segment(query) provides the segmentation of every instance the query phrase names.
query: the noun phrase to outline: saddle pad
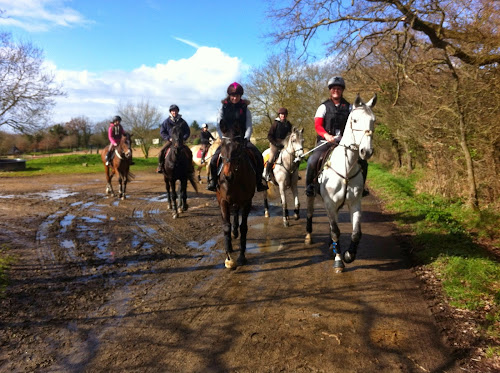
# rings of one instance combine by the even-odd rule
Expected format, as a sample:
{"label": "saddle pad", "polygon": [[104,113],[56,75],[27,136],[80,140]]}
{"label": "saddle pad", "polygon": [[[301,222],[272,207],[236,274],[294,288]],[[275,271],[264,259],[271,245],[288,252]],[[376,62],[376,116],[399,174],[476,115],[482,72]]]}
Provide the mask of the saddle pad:
{"label": "saddle pad", "polygon": [[201,160],[202,152],[201,148],[197,151],[196,156],[196,158],[200,158]]}

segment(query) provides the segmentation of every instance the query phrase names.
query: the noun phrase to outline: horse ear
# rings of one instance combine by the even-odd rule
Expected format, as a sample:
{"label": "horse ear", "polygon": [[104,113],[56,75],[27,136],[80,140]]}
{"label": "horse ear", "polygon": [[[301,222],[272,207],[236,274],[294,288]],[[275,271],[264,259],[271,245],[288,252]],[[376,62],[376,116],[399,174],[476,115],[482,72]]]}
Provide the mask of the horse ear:
{"label": "horse ear", "polygon": [[367,103],[367,106],[371,107],[375,106],[375,105],[377,101],[377,96],[375,93],[371,100]]}
{"label": "horse ear", "polygon": [[353,106],[356,107],[362,106],[363,104],[363,102],[361,98],[359,93],[357,93]]}

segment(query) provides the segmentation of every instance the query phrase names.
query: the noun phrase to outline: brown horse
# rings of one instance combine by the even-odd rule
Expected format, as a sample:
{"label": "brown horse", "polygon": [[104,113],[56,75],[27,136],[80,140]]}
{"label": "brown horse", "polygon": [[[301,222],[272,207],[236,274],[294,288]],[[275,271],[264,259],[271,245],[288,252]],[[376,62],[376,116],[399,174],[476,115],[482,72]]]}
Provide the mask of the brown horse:
{"label": "brown horse", "polygon": [[[222,138],[220,156],[218,163],[218,170],[220,170],[218,176],[218,188],[216,193],[222,216],[225,248],[226,256],[225,264],[226,268],[234,269],[239,265],[244,265],[247,261],[245,255],[247,234],[248,228],[247,221],[256,187],[256,180],[255,171],[246,148],[243,135],[229,132]],[[233,260],[230,255],[233,251],[231,239],[231,209],[233,212],[233,234],[236,239],[238,236],[238,227],[240,236],[240,253],[236,263]],[[241,223],[239,223],[239,215],[241,209]]]}
{"label": "brown horse", "polygon": [[[187,184],[188,179],[197,193],[197,185],[194,180],[194,171],[192,163],[193,156],[191,151],[184,143],[180,126],[174,126],[171,133],[172,139],[172,143],[166,153],[165,160],[162,170],[164,178],[167,194],[168,208],[173,210],[173,219],[177,218],[179,213],[188,210],[187,197]],[[177,192],[175,187],[177,179],[180,183],[178,206],[177,203]]]}
{"label": "brown horse", "polygon": [[127,133],[128,134],[123,135],[120,142],[116,147],[109,165],[106,165],[106,156],[110,145],[100,151],[101,158],[105,168],[106,178],[107,183],[106,190],[106,194],[111,194],[112,196],[116,196],[112,186],[111,180],[115,174],[118,174],[119,190],[118,197],[124,200],[125,196],[127,183],[135,176],[129,171],[132,160],[131,135]]}

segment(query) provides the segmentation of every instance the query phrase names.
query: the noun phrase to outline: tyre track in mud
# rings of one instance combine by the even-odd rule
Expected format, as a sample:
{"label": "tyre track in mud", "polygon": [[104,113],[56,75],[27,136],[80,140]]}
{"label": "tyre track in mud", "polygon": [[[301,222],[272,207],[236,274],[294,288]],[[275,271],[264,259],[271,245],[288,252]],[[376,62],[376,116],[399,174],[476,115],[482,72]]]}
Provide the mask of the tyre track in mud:
{"label": "tyre track in mud", "polygon": [[[0,224],[14,231],[17,223],[27,230],[16,234],[29,239],[36,250],[34,259],[26,249],[19,248],[19,255],[25,259],[13,272],[13,283],[2,303],[0,370],[13,371],[222,371],[292,371],[409,372],[456,371],[452,354],[442,341],[413,276],[406,268],[389,222],[381,214],[372,197],[365,202],[364,233],[357,260],[340,275],[333,274],[331,254],[325,244],[328,240],[326,216],[318,200],[313,245],[304,246],[304,210],[300,221],[292,221],[289,228],[282,227],[280,207],[273,208],[270,220],[260,216],[262,201],[257,197],[251,214],[248,247],[249,264],[234,271],[224,269],[220,213],[212,193],[189,194],[189,210],[174,220],[163,196],[164,185],[157,175],[140,175],[128,188],[128,199],[124,201],[103,197],[103,182],[58,183],[77,193],[55,201],[32,201],[29,197],[16,202],[16,216]],[[347,246],[350,228],[346,211],[341,214],[342,245]],[[33,209],[29,214],[22,214],[27,205]],[[54,181],[45,184],[46,189],[54,188]]]}

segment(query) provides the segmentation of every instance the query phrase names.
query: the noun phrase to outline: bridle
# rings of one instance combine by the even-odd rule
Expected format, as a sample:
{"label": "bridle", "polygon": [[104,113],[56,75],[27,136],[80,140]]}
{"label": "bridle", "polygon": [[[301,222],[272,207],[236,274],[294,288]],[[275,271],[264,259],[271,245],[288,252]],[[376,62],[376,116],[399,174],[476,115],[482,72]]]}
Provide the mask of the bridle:
{"label": "bridle", "polygon": [[293,149],[293,153],[288,150],[289,146],[288,146],[283,149],[285,154],[286,153],[289,155],[291,167],[289,170],[283,163],[282,160],[284,156],[283,151],[281,157],[281,162],[276,162],[276,165],[278,165],[282,167],[286,170],[287,173],[292,174],[295,172],[298,167],[298,163],[294,162],[294,160],[298,157],[296,153],[301,152],[303,153],[303,146],[304,145],[300,144],[300,148],[295,148],[294,143],[294,142],[292,138],[294,136],[298,137],[296,133],[292,133],[289,138],[288,143],[288,144],[292,144]]}
{"label": "bridle", "polygon": [[[368,137],[373,137],[373,131],[369,129],[362,129],[354,128],[353,125],[354,119],[352,113],[356,110],[361,109],[366,110],[366,104],[361,107],[354,108],[349,117],[349,127],[352,133],[353,143],[349,145],[341,144],[337,145],[344,148],[345,158],[345,162],[346,176],[342,175],[333,168],[330,162],[327,163],[328,167],[332,169],[336,174],[344,180],[345,184],[348,184],[349,180],[357,176],[361,171],[361,167],[349,178],[349,174],[355,166],[356,166],[357,162],[352,162],[352,166],[348,167],[348,155],[347,151],[358,152],[361,144],[365,136]],[[363,132],[360,140],[356,142],[356,132]]]}

